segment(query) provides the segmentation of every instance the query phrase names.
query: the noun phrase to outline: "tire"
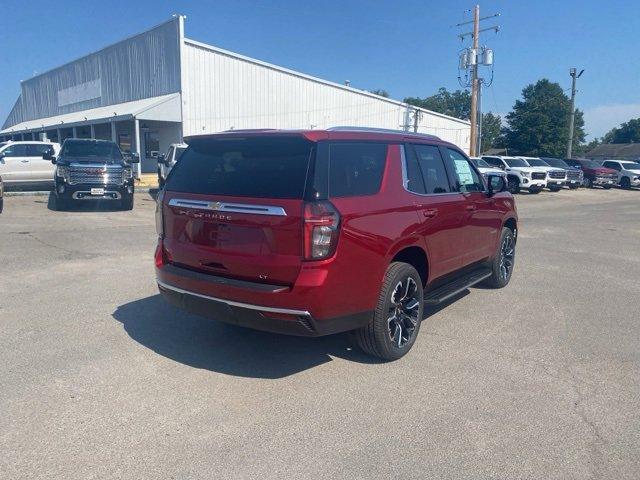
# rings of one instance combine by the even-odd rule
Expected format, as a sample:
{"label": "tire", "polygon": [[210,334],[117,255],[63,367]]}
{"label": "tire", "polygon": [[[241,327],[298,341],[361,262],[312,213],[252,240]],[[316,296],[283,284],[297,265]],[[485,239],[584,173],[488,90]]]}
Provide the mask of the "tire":
{"label": "tire", "polygon": [[593,181],[592,179],[588,178],[584,178],[583,183],[586,188],[594,188]]}
{"label": "tire", "polygon": [[520,184],[517,178],[513,177],[508,177],[507,183],[507,187],[508,191],[512,194],[518,194],[520,191]]}
{"label": "tire", "polygon": [[557,187],[558,186],[554,187],[549,187],[549,190],[552,192],[559,192],[561,189],[561,187]]}
{"label": "tire", "polygon": [[608,190],[612,188],[612,185],[605,185],[602,187],[606,190]]}
{"label": "tire", "polygon": [[[423,292],[422,279],[414,267],[408,264],[399,262],[393,262],[386,271],[377,306],[372,319],[369,324],[353,332],[356,343],[365,353],[388,361],[397,360],[406,354],[412,347],[418,334],[423,314]],[[398,314],[402,314],[402,319],[398,321]]]}
{"label": "tire", "polygon": [[631,183],[629,177],[625,177],[627,176],[623,177],[620,183],[621,188],[626,189],[631,189]]}
{"label": "tire", "polygon": [[128,194],[122,198],[120,202],[121,210],[128,211],[132,210],[134,205],[134,195],[132,194]]}
{"label": "tire", "polygon": [[497,252],[491,264],[492,275],[482,282],[487,287],[498,289],[504,287],[509,283],[515,263],[515,251],[516,239],[512,230],[506,227],[503,227]]}
{"label": "tire", "polygon": [[539,194],[542,190],[543,189],[537,188],[529,188],[529,193],[532,194]]}
{"label": "tire", "polygon": [[573,184],[574,185],[569,185],[569,189],[572,190],[578,189],[581,186],[577,185]]}

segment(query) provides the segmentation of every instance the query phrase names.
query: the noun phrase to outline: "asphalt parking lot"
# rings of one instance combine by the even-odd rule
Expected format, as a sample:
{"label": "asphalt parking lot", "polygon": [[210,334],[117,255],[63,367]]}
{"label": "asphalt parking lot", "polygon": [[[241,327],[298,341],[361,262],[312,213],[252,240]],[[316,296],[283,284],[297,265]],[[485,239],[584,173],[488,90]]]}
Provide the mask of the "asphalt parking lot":
{"label": "asphalt parking lot", "polygon": [[0,478],[455,478],[636,479],[640,477],[640,321],[640,191],[580,190],[517,196],[521,224],[515,273],[508,288],[497,291],[473,288],[443,308],[429,312],[415,346],[408,356],[394,363],[377,363],[351,347],[346,335],[313,339],[278,336],[229,326],[183,313],[166,304],[157,293],[153,270],[155,236],[152,197],[138,193],[133,212],[95,210],[90,207],[63,213],[47,209],[47,196],[6,197],[0,227]]}

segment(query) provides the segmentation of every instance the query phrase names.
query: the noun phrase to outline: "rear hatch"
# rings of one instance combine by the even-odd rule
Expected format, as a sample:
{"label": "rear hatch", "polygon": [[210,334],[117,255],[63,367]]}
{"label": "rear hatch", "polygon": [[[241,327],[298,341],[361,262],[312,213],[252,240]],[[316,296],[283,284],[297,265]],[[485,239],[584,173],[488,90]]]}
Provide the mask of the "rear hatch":
{"label": "rear hatch", "polygon": [[303,246],[303,199],[314,156],[314,143],[301,136],[252,135],[236,136],[216,136],[191,139],[189,148],[168,176],[163,202],[164,244],[169,261],[176,266],[214,275],[270,284],[293,285],[302,266]]}

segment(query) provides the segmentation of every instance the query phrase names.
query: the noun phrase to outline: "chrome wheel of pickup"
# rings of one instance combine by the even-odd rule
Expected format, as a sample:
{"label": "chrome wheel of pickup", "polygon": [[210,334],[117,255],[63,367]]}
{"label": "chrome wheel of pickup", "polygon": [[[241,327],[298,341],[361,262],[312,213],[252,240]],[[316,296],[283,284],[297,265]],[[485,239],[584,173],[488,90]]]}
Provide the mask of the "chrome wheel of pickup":
{"label": "chrome wheel of pickup", "polygon": [[397,283],[391,295],[391,299],[389,307],[389,316],[387,320],[389,336],[395,346],[400,347],[404,346],[413,336],[417,325],[419,321],[420,300],[417,296],[418,292],[418,286],[412,277],[406,277],[405,279]]}

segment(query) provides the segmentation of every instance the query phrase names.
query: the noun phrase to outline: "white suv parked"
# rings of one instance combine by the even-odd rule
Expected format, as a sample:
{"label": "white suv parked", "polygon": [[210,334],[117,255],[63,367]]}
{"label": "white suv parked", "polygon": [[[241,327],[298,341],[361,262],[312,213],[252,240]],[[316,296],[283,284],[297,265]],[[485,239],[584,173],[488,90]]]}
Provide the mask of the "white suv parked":
{"label": "white suv parked", "polygon": [[529,166],[539,168],[545,170],[547,173],[547,187],[550,191],[555,192],[560,191],[567,181],[567,175],[566,170],[559,168],[553,167],[543,160],[538,157],[519,157],[527,162]]}
{"label": "white suv parked", "polygon": [[185,144],[171,144],[166,154],[161,154],[158,158],[158,180],[159,188],[163,188],[167,177],[170,171],[187,148],[189,146]]}
{"label": "white suv parked", "polygon": [[48,160],[43,160],[43,155],[53,149],[56,156],[60,150],[60,146],[58,143],[35,141],[16,141],[6,143],[0,146],[0,175],[2,178],[5,186],[16,185],[23,185],[41,183],[53,183],[55,166]]}
{"label": "white suv parked", "polygon": [[543,190],[547,185],[547,172],[543,169],[529,166],[526,161],[519,157],[503,156],[483,156],[482,159],[486,161],[489,165],[499,168],[505,172],[507,176],[508,189],[513,194],[518,193],[522,188],[526,188],[531,193],[536,194]]}
{"label": "white suv parked", "polygon": [[621,187],[625,189],[629,189],[632,187],[640,187],[640,163],[622,160],[608,160],[603,162],[603,167],[609,168],[618,171],[618,182]]}

